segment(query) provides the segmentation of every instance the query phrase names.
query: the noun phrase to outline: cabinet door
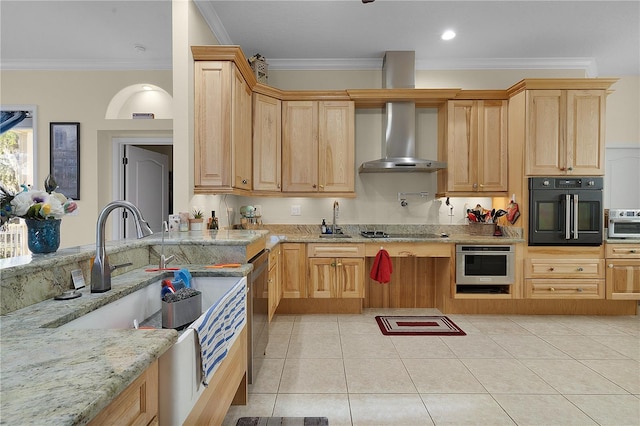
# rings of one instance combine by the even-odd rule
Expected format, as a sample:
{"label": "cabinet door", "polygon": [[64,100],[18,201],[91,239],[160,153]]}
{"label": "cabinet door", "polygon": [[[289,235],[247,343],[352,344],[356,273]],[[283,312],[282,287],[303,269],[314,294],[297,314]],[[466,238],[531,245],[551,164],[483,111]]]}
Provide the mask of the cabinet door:
{"label": "cabinet door", "polygon": [[565,138],[566,132],[565,126],[566,122],[566,101],[564,91],[560,90],[533,90],[527,92],[526,151],[526,175],[552,175],[564,172],[566,161],[566,142]]}
{"label": "cabinet door", "polygon": [[282,126],[282,192],[318,192],[318,102],[312,101],[284,101],[283,105]]}
{"label": "cabinet door", "polygon": [[280,100],[260,94],[254,94],[253,125],[253,189],[260,191],[281,191],[281,128],[282,108]]}
{"label": "cabinet door", "polygon": [[152,424],[157,421],[159,393],[158,388],[159,384],[158,361],[154,361],[154,363],[150,366],[119,395],[95,417],[89,422],[89,426],[110,424],[145,425]]}
{"label": "cabinet door", "polygon": [[282,298],[307,298],[306,283],[306,261],[307,263],[305,244],[301,243],[283,243],[281,251],[282,274],[281,278],[282,292]]}
{"label": "cabinet door", "polygon": [[329,298],[336,297],[336,280],[337,258],[308,258],[309,272],[309,281],[308,285],[309,295],[310,298]]}
{"label": "cabinet door", "polygon": [[449,101],[447,114],[448,120],[447,148],[448,162],[447,175],[448,191],[459,192],[472,192],[478,189],[477,151],[478,147],[478,132],[477,105],[475,101],[463,101]]}
{"label": "cabinet door", "polygon": [[364,258],[338,258],[336,267],[337,277],[337,284],[338,288],[337,297],[342,298],[364,298],[364,284],[365,280],[364,273],[365,268],[364,263],[365,263]]}
{"label": "cabinet door", "polygon": [[605,94],[603,90],[567,90],[567,161],[566,165],[568,173],[579,175],[604,175],[604,148]]}
{"label": "cabinet door", "polygon": [[232,136],[234,177],[233,188],[251,190],[252,158],[251,123],[251,90],[245,81],[241,73],[234,65],[233,68],[233,97],[232,102],[233,106],[232,121]]}
{"label": "cabinet door", "polygon": [[640,300],[640,260],[607,259],[606,278],[606,289],[607,299],[634,300]]}
{"label": "cabinet door", "polygon": [[194,164],[195,170],[194,183],[196,187],[231,188],[231,101],[232,97],[231,88],[231,69],[234,65],[230,62],[212,61],[195,61],[195,80],[194,84],[195,94],[195,160]]}
{"label": "cabinet door", "polygon": [[507,175],[508,155],[507,151],[508,139],[507,135],[508,111],[508,101],[479,101],[478,140],[478,189],[482,192],[499,192],[508,190],[508,179]]}
{"label": "cabinet door", "polygon": [[507,152],[507,101],[483,101],[460,100],[448,102],[447,107],[447,159],[448,163],[446,192],[502,192],[507,191],[507,165],[508,161]]}
{"label": "cabinet door", "polygon": [[354,103],[350,101],[324,101],[319,103],[318,136],[319,140],[318,171],[318,191],[323,192],[353,192],[355,175],[355,137],[354,128],[355,114]]}

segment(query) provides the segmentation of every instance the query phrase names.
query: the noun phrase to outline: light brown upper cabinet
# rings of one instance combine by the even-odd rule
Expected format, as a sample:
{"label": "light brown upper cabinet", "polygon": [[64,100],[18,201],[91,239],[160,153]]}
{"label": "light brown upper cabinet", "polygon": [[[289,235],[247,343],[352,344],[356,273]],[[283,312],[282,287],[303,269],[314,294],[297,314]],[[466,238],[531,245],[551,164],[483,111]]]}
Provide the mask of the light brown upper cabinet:
{"label": "light brown upper cabinet", "polygon": [[447,162],[447,169],[441,171],[438,180],[438,193],[499,193],[508,191],[507,180],[507,124],[508,104],[506,100],[455,100],[446,102],[446,111],[440,110],[440,114],[446,113],[443,129],[446,133],[440,144],[441,159]]}
{"label": "light brown upper cabinet", "polygon": [[527,110],[525,156],[526,175],[604,175],[605,104],[606,96],[605,90],[531,90],[526,93]]}
{"label": "light brown upper cabinet", "polygon": [[282,191],[307,193],[354,192],[355,168],[354,164],[355,152],[355,133],[354,129],[355,113],[354,102],[350,101],[283,101],[282,109]]}
{"label": "light brown upper cabinet", "polygon": [[233,98],[232,131],[233,135],[232,139],[233,153],[232,163],[233,165],[233,187],[238,189],[247,190],[252,190],[252,92],[239,70],[234,65],[233,76]]}
{"label": "light brown upper cabinet", "polygon": [[257,93],[253,97],[253,156],[254,160],[253,167],[253,189],[257,191],[281,191],[281,134],[282,102],[275,98]]}
{"label": "light brown upper cabinet", "polygon": [[242,75],[233,63],[228,61],[196,61],[194,65],[195,71],[195,160],[194,193],[208,193],[231,192],[234,188],[243,189],[251,189],[251,92]]}

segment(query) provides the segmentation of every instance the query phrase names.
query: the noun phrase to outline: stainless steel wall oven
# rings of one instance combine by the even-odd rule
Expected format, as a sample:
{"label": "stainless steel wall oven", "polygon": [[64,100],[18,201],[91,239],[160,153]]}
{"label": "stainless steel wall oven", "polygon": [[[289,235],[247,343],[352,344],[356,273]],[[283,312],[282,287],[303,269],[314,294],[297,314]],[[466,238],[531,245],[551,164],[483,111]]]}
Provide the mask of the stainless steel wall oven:
{"label": "stainless steel wall oven", "polygon": [[603,241],[603,177],[535,177],[529,179],[529,225],[528,246],[537,246],[571,245],[576,246],[600,246]]}

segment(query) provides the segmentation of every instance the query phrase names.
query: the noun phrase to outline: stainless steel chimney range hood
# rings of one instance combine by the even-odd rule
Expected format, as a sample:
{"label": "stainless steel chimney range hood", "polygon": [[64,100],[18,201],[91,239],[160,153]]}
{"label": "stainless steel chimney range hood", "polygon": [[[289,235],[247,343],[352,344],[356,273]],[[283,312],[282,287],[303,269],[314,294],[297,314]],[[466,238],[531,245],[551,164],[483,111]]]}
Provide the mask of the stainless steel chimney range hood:
{"label": "stainless steel chimney range hood", "polygon": [[[416,158],[415,153],[416,142],[415,137],[415,102],[397,102],[387,102],[385,107],[386,115],[386,133],[385,137],[386,157],[381,159],[365,162],[359,168],[359,173],[419,172],[433,172],[446,168],[446,163],[426,159]],[[415,51],[387,51],[383,63],[383,88],[415,88]]]}

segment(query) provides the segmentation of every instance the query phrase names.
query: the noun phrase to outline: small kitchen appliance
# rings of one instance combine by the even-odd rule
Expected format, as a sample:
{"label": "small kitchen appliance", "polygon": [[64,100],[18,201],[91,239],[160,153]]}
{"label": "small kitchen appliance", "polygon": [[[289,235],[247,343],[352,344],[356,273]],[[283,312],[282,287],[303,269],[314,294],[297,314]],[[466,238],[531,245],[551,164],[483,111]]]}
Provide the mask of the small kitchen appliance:
{"label": "small kitchen appliance", "polygon": [[515,262],[515,251],[513,245],[476,245],[456,244],[456,284],[471,285],[508,285],[513,284],[514,280]]}
{"label": "small kitchen appliance", "polygon": [[241,221],[241,227],[244,229],[254,229],[258,228],[261,223],[261,215],[259,211],[253,206],[249,205],[240,207]]}
{"label": "small kitchen appliance", "polygon": [[608,238],[635,239],[640,239],[640,209],[609,209],[608,230]]}

